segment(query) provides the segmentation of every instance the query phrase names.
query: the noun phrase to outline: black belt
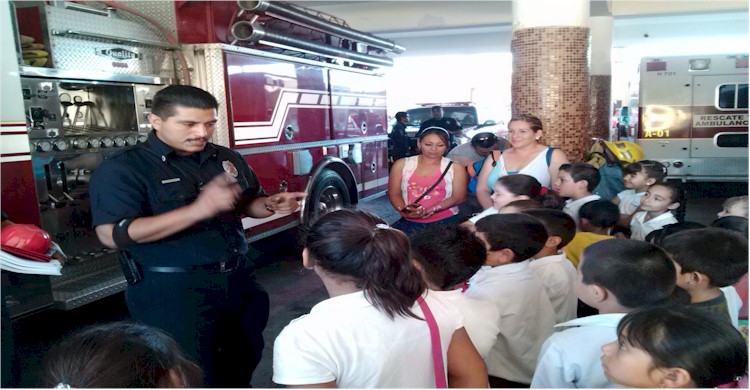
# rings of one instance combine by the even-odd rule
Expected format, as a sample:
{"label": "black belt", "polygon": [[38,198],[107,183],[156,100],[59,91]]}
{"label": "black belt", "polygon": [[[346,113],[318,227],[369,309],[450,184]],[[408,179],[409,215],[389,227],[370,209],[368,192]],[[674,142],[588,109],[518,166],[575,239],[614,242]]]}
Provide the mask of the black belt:
{"label": "black belt", "polygon": [[159,273],[190,273],[197,272],[220,273],[225,273],[233,271],[239,268],[243,265],[239,258],[234,258],[229,260],[209,264],[188,266],[184,267],[168,266],[145,266],[143,270]]}

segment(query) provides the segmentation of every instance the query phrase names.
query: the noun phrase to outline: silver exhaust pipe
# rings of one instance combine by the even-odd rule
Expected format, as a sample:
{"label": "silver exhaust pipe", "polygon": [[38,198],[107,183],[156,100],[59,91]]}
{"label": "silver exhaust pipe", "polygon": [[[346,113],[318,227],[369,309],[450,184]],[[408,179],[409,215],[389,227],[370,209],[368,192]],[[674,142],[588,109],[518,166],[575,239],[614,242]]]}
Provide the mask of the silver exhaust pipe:
{"label": "silver exhaust pipe", "polygon": [[404,52],[405,48],[395,42],[367,33],[359,31],[333,23],[306,13],[286,4],[261,0],[262,1],[246,1],[238,0],[237,3],[242,10],[257,12],[263,11],[277,16],[282,19],[297,23],[327,33],[370,45],[376,47],[399,54]]}
{"label": "silver exhaust pipe", "polygon": [[246,21],[239,21],[231,26],[231,33],[237,40],[254,42],[266,44],[277,47],[305,52],[312,54],[335,58],[340,58],[365,65],[393,67],[393,59],[374,56],[327,45],[312,42],[298,38],[277,33],[269,30],[256,24]]}

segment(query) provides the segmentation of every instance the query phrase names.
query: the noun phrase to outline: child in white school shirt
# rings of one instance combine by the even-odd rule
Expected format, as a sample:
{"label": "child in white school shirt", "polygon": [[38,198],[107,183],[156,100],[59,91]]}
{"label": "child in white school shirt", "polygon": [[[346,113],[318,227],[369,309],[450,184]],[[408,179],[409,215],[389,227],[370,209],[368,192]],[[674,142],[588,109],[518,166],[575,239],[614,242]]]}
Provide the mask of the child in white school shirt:
{"label": "child in white school shirt", "polygon": [[479,220],[475,226],[478,237],[484,241],[488,252],[485,264],[469,281],[469,288],[466,292],[466,296],[491,302],[498,308],[500,315],[500,331],[496,342],[490,351],[487,363],[490,387],[528,387],[532,377],[538,353],[542,343],[553,331],[555,320],[555,313],[542,284],[529,267],[529,259],[541,250],[547,239],[546,229],[539,219],[523,213],[491,215]]}
{"label": "child in white school shirt", "polygon": [[640,160],[627,165],[623,170],[623,184],[627,189],[617,194],[611,201],[619,207],[620,217],[617,225],[625,228],[629,227],[630,222],[633,216],[637,211],[641,211],[639,207],[641,199],[652,185],[663,181],[667,173],[667,169],[664,165],[657,161],[649,160]]}
{"label": "child in white school shirt", "polygon": [[641,241],[618,239],[598,241],[585,249],[578,267],[575,287],[578,298],[588,305],[598,309],[600,314],[580,318],[556,325],[559,330],[546,340],[541,350],[531,386],[533,388],[592,388],[621,387],[608,381],[600,364],[601,346],[617,338],[617,324],[629,312],[638,308],[666,302],[674,292],[676,281],[675,266],[665,251],[655,245]]}
{"label": "child in white school shirt", "polygon": [[680,203],[680,189],[669,183],[659,183],[652,185],[641,200],[641,208],[643,211],[637,212],[633,217],[630,224],[631,234],[630,238],[632,239],[644,241],[646,236],[652,231],[660,229],[666,225],[677,223],[678,221],[671,211],[679,209]]}
{"label": "child in white school shirt", "polygon": [[530,267],[543,284],[556,314],[556,324],[577,318],[577,298],[575,294],[574,285],[576,277],[576,269],[572,262],[566,258],[566,254],[562,249],[572,240],[576,233],[575,224],[571,217],[562,211],[550,209],[530,209],[521,212],[536,217],[542,221],[548,233],[548,238],[544,246],[531,260]]}
{"label": "child in white school shirt", "polygon": [[597,186],[601,180],[601,176],[597,168],[590,164],[578,162],[561,165],[558,172],[557,177],[553,184],[554,190],[562,197],[571,198],[566,201],[563,211],[569,215],[575,222],[578,230],[580,230],[578,211],[582,205],[591,201],[600,199],[599,195],[592,194],[592,192]]}
{"label": "child in white school shirt", "polygon": [[[408,237],[402,232],[388,226],[382,219],[362,211],[341,210],[323,215],[306,231],[302,263],[319,276],[331,297],[315,305],[308,314],[294,320],[284,328],[274,342],[273,355],[273,382],[283,385],[305,387],[378,388],[433,388],[441,381],[452,387],[487,387],[487,373],[485,364],[477,352],[463,326],[463,316],[450,301],[429,291],[410,258]],[[432,339],[433,334],[427,313],[432,313],[433,323],[439,332],[435,345],[441,349],[442,368],[433,358]]]}
{"label": "child in white school shirt", "polygon": [[490,302],[467,297],[464,293],[468,287],[468,281],[480,268],[484,264],[487,254],[484,243],[467,228],[458,225],[444,224],[433,224],[410,234],[410,252],[413,263],[420,272],[432,293],[444,296],[456,306],[464,317],[464,325],[471,340],[482,358],[486,360],[500,330],[500,317],[498,309]]}

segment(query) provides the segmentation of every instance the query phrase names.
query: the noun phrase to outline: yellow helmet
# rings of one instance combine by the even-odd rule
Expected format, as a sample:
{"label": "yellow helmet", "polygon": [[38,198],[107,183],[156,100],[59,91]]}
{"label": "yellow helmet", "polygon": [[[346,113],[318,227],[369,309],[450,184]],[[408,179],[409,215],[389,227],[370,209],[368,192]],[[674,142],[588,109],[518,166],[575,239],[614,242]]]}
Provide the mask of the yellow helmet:
{"label": "yellow helmet", "polygon": [[633,142],[627,141],[615,141],[617,142],[604,141],[604,143],[611,152],[622,162],[624,166],[632,162],[638,161],[643,159],[645,155],[640,146]]}

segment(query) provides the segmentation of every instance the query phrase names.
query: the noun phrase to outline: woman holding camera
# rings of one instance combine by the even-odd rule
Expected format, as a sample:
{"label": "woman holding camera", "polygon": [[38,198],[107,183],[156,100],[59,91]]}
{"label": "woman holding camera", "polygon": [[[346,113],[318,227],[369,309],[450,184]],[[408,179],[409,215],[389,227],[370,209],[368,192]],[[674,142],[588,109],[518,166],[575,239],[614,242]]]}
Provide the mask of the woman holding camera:
{"label": "woman holding camera", "polygon": [[408,234],[412,229],[432,223],[449,223],[456,222],[458,206],[466,197],[467,177],[466,168],[443,156],[450,145],[450,137],[445,129],[438,127],[429,127],[420,134],[417,143],[420,153],[416,156],[404,158],[395,162],[390,172],[388,194],[390,202],[403,218],[395,226]]}

